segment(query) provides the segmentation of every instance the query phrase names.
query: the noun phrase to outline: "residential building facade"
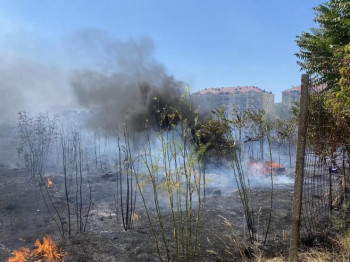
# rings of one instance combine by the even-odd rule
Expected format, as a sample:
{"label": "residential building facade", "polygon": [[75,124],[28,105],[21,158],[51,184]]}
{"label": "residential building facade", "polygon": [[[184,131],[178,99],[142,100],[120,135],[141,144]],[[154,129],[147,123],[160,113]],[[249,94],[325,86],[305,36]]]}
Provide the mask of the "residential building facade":
{"label": "residential building facade", "polygon": [[199,111],[206,111],[216,109],[214,108],[224,107],[226,112],[231,112],[235,107],[239,112],[243,112],[247,110],[251,110],[255,111],[259,110],[264,109],[267,115],[272,117],[274,113],[274,94],[271,93],[254,86],[238,86],[236,87],[231,87],[209,88],[196,92],[191,95],[192,99],[199,107]]}
{"label": "residential building facade", "polygon": [[[292,115],[291,110],[298,102],[299,104],[301,93],[301,86],[296,86],[289,89],[282,91],[282,102],[275,105],[275,109],[276,117],[282,118],[286,119],[291,117]],[[322,84],[313,86],[309,89],[310,94],[311,93],[316,92],[320,92],[326,88],[326,84]]]}
{"label": "residential building facade", "polygon": [[299,102],[301,93],[301,86],[297,86],[286,90],[282,91],[282,103],[286,111],[287,110],[289,112],[295,104],[295,103]]}

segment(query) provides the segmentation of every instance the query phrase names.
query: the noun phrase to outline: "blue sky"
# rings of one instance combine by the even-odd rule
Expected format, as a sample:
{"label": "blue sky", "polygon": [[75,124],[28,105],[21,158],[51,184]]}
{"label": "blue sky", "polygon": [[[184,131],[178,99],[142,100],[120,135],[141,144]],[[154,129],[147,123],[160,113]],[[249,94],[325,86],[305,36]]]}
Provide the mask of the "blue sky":
{"label": "blue sky", "polygon": [[69,68],[73,62],[64,56],[64,43],[77,30],[92,28],[103,30],[112,37],[123,41],[145,37],[152,39],[154,43],[154,56],[166,69],[167,73],[174,75],[178,79],[189,83],[192,92],[210,87],[254,85],[272,92],[276,95],[275,101],[281,100],[281,91],[299,84],[301,75],[294,54],[298,50],[295,41],[297,35],[313,26],[314,12],[312,8],[325,1],[311,0],[264,0],[219,0],[215,1],[179,0],[134,0],[126,1],[112,0],[90,1],[16,0],[0,1],[0,55],[30,59],[41,63],[65,68]]}

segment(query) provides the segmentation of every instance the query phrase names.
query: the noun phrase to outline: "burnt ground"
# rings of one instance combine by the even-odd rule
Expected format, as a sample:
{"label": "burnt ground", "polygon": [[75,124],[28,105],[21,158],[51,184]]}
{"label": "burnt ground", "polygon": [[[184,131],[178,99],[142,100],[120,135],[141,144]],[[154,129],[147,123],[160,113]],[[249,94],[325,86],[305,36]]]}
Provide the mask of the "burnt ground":
{"label": "burnt ground", "polygon": [[[21,247],[32,247],[35,240],[47,235],[51,236],[62,248],[66,255],[65,262],[92,261],[158,261],[155,244],[143,206],[139,197],[136,207],[137,220],[135,219],[133,229],[124,232],[120,218],[118,222],[115,214],[114,195],[116,191],[116,184],[113,176],[98,175],[92,179],[92,206],[86,233],[62,239],[42,200],[37,186],[23,171],[0,166],[0,261],[6,261],[11,254],[11,250]],[[222,194],[208,195],[203,208],[200,253],[200,261],[240,261],[239,251],[246,251],[244,246],[245,222],[240,200],[238,193],[234,191],[228,191]],[[275,189],[271,224],[267,242],[259,245],[259,249],[267,256],[281,255],[285,253],[290,229],[292,192],[292,187],[289,185]],[[259,232],[261,239],[265,234],[267,217],[269,212],[270,194],[269,189],[255,188],[252,193],[256,215],[255,225],[259,225]],[[63,184],[63,178],[58,175],[53,175],[54,188],[49,189],[55,203],[64,206],[64,200],[62,196]],[[170,214],[168,212],[163,218],[167,238],[171,240],[173,234]],[[231,247],[227,238],[227,234],[236,235],[236,241]],[[232,229],[226,226],[222,217],[226,217],[232,225]],[[230,256],[225,250],[225,243],[234,254]],[[170,244],[169,249],[171,253],[175,250],[175,246]]]}

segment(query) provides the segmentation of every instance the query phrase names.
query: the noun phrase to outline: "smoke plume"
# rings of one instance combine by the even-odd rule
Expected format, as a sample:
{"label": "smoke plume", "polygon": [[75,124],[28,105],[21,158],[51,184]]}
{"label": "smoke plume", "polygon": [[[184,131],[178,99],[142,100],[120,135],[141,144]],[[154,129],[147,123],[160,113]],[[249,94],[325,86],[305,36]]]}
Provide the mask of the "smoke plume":
{"label": "smoke plume", "polygon": [[33,60],[0,54],[0,58],[1,62],[0,67],[0,124],[15,122],[18,111],[30,111],[34,113],[45,111],[52,109],[52,105],[59,106],[63,106],[72,105],[74,100],[63,71],[57,67],[45,65]]}
{"label": "smoke plume", "polygon": [[[170,108],[178,107],[180,95],[184,93],[184,83],[167,74],[163,66],[156,61],[153,54],[154,50],[153,42],[149,38],[133,39],[125,41],[120,41],[109,36],[100,31],[94,30],[85,30],[76,35],[74,43],[77,45],[81,56],[89,55],[92,60],[88,63],[99,65],[95,69],[77,70],[72,74],[70,82],[77,99],[82,106],[91,110],[94,114],[92,121],[95,125],[102,126],[107,123],[110,125],[118,125],[125,123],[131,128],[136,131],[140,131],[144,129],[146,119],[153,126],[157,125],[157,109],[162,110],[166,105]],[[189,114],[188,106],[187,109],[182,111],[183,114]]]}

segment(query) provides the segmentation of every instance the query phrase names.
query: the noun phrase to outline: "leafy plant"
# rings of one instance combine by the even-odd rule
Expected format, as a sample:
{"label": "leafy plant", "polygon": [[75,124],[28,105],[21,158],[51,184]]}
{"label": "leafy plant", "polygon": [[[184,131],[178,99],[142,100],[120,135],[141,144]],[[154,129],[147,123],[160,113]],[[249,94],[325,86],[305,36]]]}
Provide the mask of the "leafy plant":
{"label": "leafy plant", "polygon": [[[202,200],[203,190],[205,181],[203,180],[197,152],[192,148],[189,142],[192,136],[191,131],[191,121],[195,121],[196,117],[190,119],[183,117],[181,110],[181,99],[178,108],[174,108],[169,111],[167,107],[161,108],[156,108],[158,115],[160,128],[151,135],[150,130],[147,128],[147,140],[144,144],[140,153],[137,157],[141,159],[142,165],[140,169],[145,171],[135,174],[138,188],[145,208],[149,224],[156,244],[159,261],[172,261],[173,255],[177,261],[197,261],[199,256],[201,222]],[[144,192],[144,188],[149,185],[151,188],[153,202],[156,212],[156,219],[154,220],[152,215],[149,211],[149,205],[146,201]],[[171,232],[166,230],[164,220],[168,212],[161,207],[160,199],[165,197],[170,211],[171,227]],[[179,120],[177,128],[175,125],[175,114]],[[174,245],[175,247],[174,254],[169,247]],[[156,234],[160,231],[160,237]],[[194,111],[192,116],[196,116]],[[167,124],[164,125],[165,118]],[[156,149],[153,145],[157,145]]]}
{"label": "leafy plant", "polygon": [[310,29],[310,32],[304,32],[299,36],[297,38],[297,43],[300,49],[300,50],[296,55],[299,59],[298,63],[304,71],[312,75],[319,81],[317,82],[326,83],[329,89],[337,89],[339,86],[340,75],[339,68],[341,65],[341,56],[337,55],[337,50],[341,49],[350,42],[350,33],[349,29],[350,23],[350,0],[331,0],[314,8],[316,15],[314,21],[318,23],[319,27]]}

